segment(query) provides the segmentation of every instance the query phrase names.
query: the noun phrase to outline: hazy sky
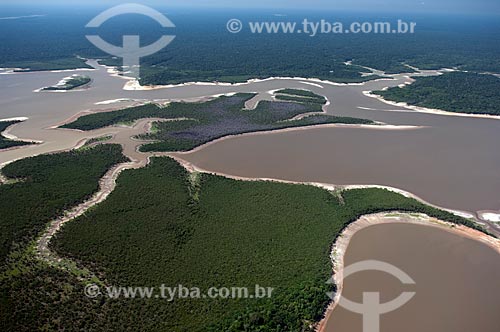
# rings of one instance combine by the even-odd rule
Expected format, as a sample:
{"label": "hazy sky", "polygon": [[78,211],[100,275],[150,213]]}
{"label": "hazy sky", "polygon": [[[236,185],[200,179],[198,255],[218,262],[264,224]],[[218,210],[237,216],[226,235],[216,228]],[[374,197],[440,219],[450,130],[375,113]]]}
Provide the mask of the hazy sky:
{"label": "hazy sky", "polygon": [[422,11],[433,12],[437,11],[441,12],[445,11],[456,12],[475,13],[500,14],[500,0],[153,0],[137,1],[131,0],[127,1],[113,0],[26,0],[0,0],[0,4],[15,4],[30,3],[39,6],[46,4],[62,4],[67,6],[71,4],[79,3],[86,4],[112,5],[120,3],[140,3],[154,6],[171,7],[198,7],[231,8],[303,8],[319,10],[355,10],[406,11],[411,12]]}

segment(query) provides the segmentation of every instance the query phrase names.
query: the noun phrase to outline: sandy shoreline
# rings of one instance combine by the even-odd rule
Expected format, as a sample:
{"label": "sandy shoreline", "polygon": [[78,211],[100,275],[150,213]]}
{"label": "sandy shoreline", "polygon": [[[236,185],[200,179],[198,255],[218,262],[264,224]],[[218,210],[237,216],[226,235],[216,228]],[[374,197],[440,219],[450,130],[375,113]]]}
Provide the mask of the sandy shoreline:
{"label": "sandy shoreline", "polygon": [[166,152],[164,153],[153,153],[152,157],[162,157],[167,156],[173,158],[187,170],[190,172],[196,172],[208,174],[212,174],[236,180],[247,181],[263,181],[279,183],[303,185],[308,185],[331,191],[340,190],[366,189],[373,188],[383,189],[394,192],[409,198],[412,198],[424,204],[441,210],[446,211],[461,217],[466,218],[475,219],[475,215],[472,213],[464,211],[448,209],[434,205],[411,193],[398,188],[380,185],[339,185],[326,183],[293,181],[270,178],[252,178],[237,176],[215,171],[210,171],[197,166],[183,159],[182,160],[182,155],[190,152]]}
{"label": "sandy shoreline", "polygon": [[395,102],[387,100],[380,96],[372,93],[374,91],[363,91],[363,94],[368,97],[373,98],[392,106],[410,109],[421,113],[425,113],[439,115],[453,116],[462,117],[479,118],[500,120],[500,116],[496,115],[480,114],[476,114],[458,113],[446,111],[438,109],[433,109],[411,105],[404,102]]}
{"label": "sandy shoreline", "polygon": [[[419,225],[436,227],[460,236],[466,237],[480,242],[494,249],[500,254],[500,240],[474,229],[433,218],[423,214],[413,213],[389,212],[375,214],[362,216],[356,221],[348,225],[337,238],[332,247],[331,254],[334,282],[337,286],[338,291],[335,296],[335,300],[331,302],[326,311],[323,319],[317,323],[316,331],[321,332],[325,331],[326,324],[338,302],[341,295],[343,284],[343,279],[342,270],[344,266],[344,255],[351,240],[355,233],[367,227],[378,224],[397,223],[410,223]],[[302,185],[309,185],[331,191],[338,190],[344,190],[368,188],[383,188],[415,199],[423,203],[455,214],[464,217],[474,218],[474,215],[466,212],[449,210],[433,205],[410,193],[397,188],[373,185],[369,186],[354,185],[348,186],[341,186],[330,184],[310,182],[302,182],[263,178],[248,178],[230,175],[218,172],[207,171],[192,164],[182,159],[175,153],[163,153],[165,154],[153,156],[170,156],[182,165],[188,172],[197,172],[217,175],[236,180],[249,181],[263,181]]]}
{"label": "sandy shoreline", "polygon": [[[14,123],[6,128],[3,132],[0,132],[0,135],[5,138],[12,141],[28,143],[33,144],[40,144],[44,142],[36,140],[28,139],[21,139],[14,135],[9,133],[12,129],[17,123],[26,121],[29,118],[25,117],[15,117],[13,118],[0,119],[0,122],[9,122],[16,121],[16,123]],[[4,149],[0,149],[0,151],[8,151],[10,150],[19,149],[25,146],[26,145],[20,145]]]}
{"label": "sandy shoreline", "polygon": [[[51,221],[47,227],[36,240],[36,251],[39,258],[50,264],[62,264],[70,262],[61,258],[49,248],[49,244],[54,235],[59,231],[64,224],[82,215],[92,207],[106,200],[109,195],[113,192],[116,186],[116,182],[122,171],[127,170],[144,168],[150,161],[150,154],[137,154],[137,147],[148,142],[135,140],[130,137],[131,145],[126,142],[121,142],[115,141],[116,137],[114,134],[107,143],[113,143],[120,144],[123,150],[123,154],[129,159],[127,161],[116,165],[107,171],[105,175],[99,180],[99,190],[93,194],[91,198],[70,209],[65,211],[61,216]],[[136,121],[130,129],[135,130],[141,133],[146,133],[150,131],[152,122],[165,120],[164,119],[148,118]],[[85,145],[89,141],[88,137],[79,142],[77,147],[68,150],[73,150]]]}
{"label": "sandy shoreline", "polygon": [[64,259],[55,254],[49,247],[50,241],[57,232],[62,228],[64,224],[82,215],[92,207],[106,200],[109,195],[116,188],[116,181],[121,172],[125,170],[143,168],[141,167],[147,166],[141,161],[131,161],[129,162],[119,164],[109,170],[99,181],[99,191],[94,194],[90,199],[69,210],[65,211],[64,215],[52,221],[45,231],[43,233],[36,241],[36,251],[38,256],[43,260],[52,265],[54,264],[61,263]]}
{"label": "sandy shoreline", "polygon": [[[368,125],[338,124],[324,124],[322,125],[314,125],[279,129],[246,133],[235,135],[226,136],[219,139],[208,142],[194,149],[187,152],[176,152],[175,154],[179,156],[199,151],[213,144],[229,139],[241,136],[276,134],[293,131],[300,131],[319,128],[333,128],[337,127],[346,128],[364,128],[374,130],[414,130],[424,128],[423,126],[397,126],[380,124]],[[474,214],[462,211],[445,209],[441,207],[433,205],[410,193],[396,188],[391,188],[374,184],[370,184],[365,186],[342,186],[347,189],[356,188],[366,188],[375,187],[388,189],[401,194],[405,196],[414,198],[428,205],[443,209],[463,217],[470,218],[474,218]],[[73,121],[85,115],[103,112],[110,112],[124,108],[118,105],[112,105],[115,106],[105,109],[93,109],[80,112],[62,122],[50,127],[50,129],[65,130],[62,128],[56,128],[62,125]],[[148,101],[141,100],[133,102],[129,107],[142,105]],[[482,215],[479,215],[480,219],[490,222],[489,213],[486,218],[482,218]],[[207,96],[200,99],[212,98],[216,96]],[[324,187],[332,186],[327,184]],[[90,133],[88,138],[92,138]],[[330,102],[327,98],[327,104]],[[227,176],[225,174],[220,175]]]}
{"label": "sandy shoreline", "polygon": [[28,120],[28,117],[11,117],[13,118],[8,118],[0,119],[0,122],[5,122],[20,121],[24,121]]}
{"label": "sandy shoreline", "polygon": [[[331,123],[332,124],[309,125],[308,126],[294,127],[279,129],[244,133],[232,135],[225,136],[221,138],[205,143],[191,150],[183,152],[174,152],[180,155],[183,154],[188,154],[196,152],[209,146],[220,142],[226,140],[244,136],[252,136],[259,135],[276,134],[294,131],[298,131],[314,129],[319,128],[356,128],[360,129],[381,130],[414,130],[426,128],[425,126],[416,126],[406,125],[408,126],[401,125],[371,124],[353,124]],[[323,114],[322,112],[317,114]]]}
{"label": "sandy shoreline", "polygon": [[325,332],[327,323],[334,311],[340,299],[343,288],[343,280],[344,256],[351,240],[356,233],[361,230],[374,225],[401,223],[407,223],[438,228],[453,234],[463,237],[478,241],[490,247],[500,254],[500,240],[487,235],[481,232],[462,225],[458,225],[447,222],[421,214],[412,214],[396,212],[386,212],[368,215],[364,215],[354,222],[348,225],[337,238],[332,247],[331,254],[331,259],[333,267],[333,279],[337,289],[334,300],[330,304],[326,310],[323,319],[317,323],[316,332]]}
{"label": "sandy shoreline", "polygon": [[[126,76],[115,66],[104,65],[98,63],[103,59],[95,58],[83,58],[78,56],[76,57],[85,60],[87,64],[94,68],[80,68],[56,70],[32,70],[29,68],[0,68],[1,74],[17,74],[42,72],[59,73],[82,71],[95,71],[96,69],[90,62],[95,63],[95,65],[102,67],[113,77],[117,77],[128,81],[123,85],[123,90],[130,91],[147,91],[194,85],[205,86],[239,86],[254,83],[258,83],[273,80],[291,80],[306,81],[302,83],[322,88],[319,84],[327,84],[337,86],[362,86],[369,82],[373,82],[383,80],[393,80],[392,75],[387,75],[382,71],[367,67],[359,66],[371,71],[368,73],[362,73],[361,77],[367,76],[362,74],[385,76],[381,78],[355,83],[344,83],[336,82],[314,78],[278,76],[272,76],[265,78],[255,78],[242,82],[234,83],[213,81],[211,82],[195,81],[176,84],[158,85],[147,85],[142,86],[135,78]],[[346,61],[345,65],[352,65]],[[403,73],[396,75],[402,75]]]}
{"label": "sandy shoreline", "polygon": [[[221,172],[207,170],[197,166],[183,159],[183,156],[204,148],[209,145],[217,142],[213,141],[194,149],[186,152],[173,152],[153,153],[153,156],[159,157],[166,156],[170,157],[174,159],[190,172],[197,172],[217,175],[232,179],[246,181],[264,181],[281,183],[294,184],[310,185],[331,191],[340,190],[365,189],[374,188],[383,189],[394,192],[406,197],[414,199],[421,203],[431,207],[439,209],[467,219],[471,219],[475,223],[496,236],[500,238],[500,229],[498,223],[487,218],[483,218],[484,214],[447,208],[433,204],[418,196],[412,193],[399,188],[375,184],[353,185],[341,185],[329,183],[293,181],[273,178],[253,178],[237,176]],[[481,211],[489,214],[485,216],[489,216],[497,211]],[[257,132],[248,134],[252,135],[258,135],[263,133]],[[225,137],[217,141],[231,138]],[[303,130],[303,128],[298,128],[298,130]]]}
{"label": "sandy shoreline", "polygon": [[[393,77],[381,78],[358,83],[340,83],[326,80],[322,80],[318,78],[292,77],[269,77],[262,79],[250,79],[245,82],[236,83],[216,82],[190,82],[178,84],[162,85],[157,85],[141,86],[137,80],[129,78],[129,81],[124,85],[123,90],[130,91],[147,91],[179,87],[192,86],[238,86],[247,85],[253,83],[259,83],[274,80],[289,80],[300,81],[305,84],[326,84],[336,86],[363,86],[370,82],[374,82],[384,80],[393,80]],[[302,82],[307,80],[308,82]]]}
{"label": "sandy shoreline", "polygon": [[486,220],[491,222],[500,223],[500,211],[497,211],[488,210],[484,211],[478,211],[478,215],[482,218],[480,219]]}

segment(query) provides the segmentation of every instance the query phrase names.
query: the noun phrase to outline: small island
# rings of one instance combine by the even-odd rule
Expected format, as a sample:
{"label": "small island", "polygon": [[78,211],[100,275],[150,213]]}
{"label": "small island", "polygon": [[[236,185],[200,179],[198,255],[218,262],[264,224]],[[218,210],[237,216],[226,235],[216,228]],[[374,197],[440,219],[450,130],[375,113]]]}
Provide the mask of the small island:
{"label": "small island", "polygon": [[63,78],[60,82],[53,86],[43,88],[41,91],[67,91],[75,89],[79,87],[83,87],[91,82],[91,78],[87,76],[75,75],[69,77]]}

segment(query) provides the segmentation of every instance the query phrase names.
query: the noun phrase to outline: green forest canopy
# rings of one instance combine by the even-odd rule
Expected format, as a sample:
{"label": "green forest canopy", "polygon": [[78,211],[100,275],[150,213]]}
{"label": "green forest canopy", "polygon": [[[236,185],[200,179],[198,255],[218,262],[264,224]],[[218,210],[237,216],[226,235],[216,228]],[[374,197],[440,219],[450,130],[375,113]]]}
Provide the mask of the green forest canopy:
{"label": "green forest canopy", "polygon": [[[444,15],[436,16],[418,16],[407,20],[417,20],[418,28],[415,34],[396,35],[388,34],[353,34],[345,35],[319,34],[313,38],[303,34],[254,34],[244,31],[238,34],[228,33],[225,27],[229,17],[239,17],[243,22],[267,20],[273,12],[265,11],[222,13],[212,12],[209,16],[205,12],[193,10],[189,16],[180,14],[174,15],[176,40],[167,47],[154,55],[141,59],[141,84],[165,84],[195,81],[212,81],[241,82],[253,78],[265,78],[275,76],[313,77],[340,82],[361,82],[375,77],[362,77],[361,73],[368,71],[362,65],[392,73],[411,71],[405,64],[424,69],[433,69],[458,67],[463,70],[500,73],[500,42],[498,33],[499,23],[496,19]],[[0,67],[20,67],[35,70],[49,70],[89,67],[77,56],[105,59],[105,63],[121,66],[121,59],[113,59],[86,40],[85,36],[88,32],[83,28],[98,12],[91,8],[68,13],[56,8],[47,8],[48,15],[27,20],[4,20],[0,22],[0,31],[17,31],[0,35]],[[147,45],[157,40],[164,32],[156,23],[138,18],[116,18],[99,32],[104,39],[116,45],[121,45],[124,32],[135,35],[141,35],[141,44]],[[347,24],[354,21],[379,22],[381,17],[375,14],[353,15],[335,12],[306,12],[309,20],[320,20],[341,21]],[[289,12],[285,20],[300,22],[304,19],[305,12]],[[402,16],[388,15],[383,19],[394,22]],[[349,60],[353,61],[353,66],[344,65]]]}
{"label": "green forest canopy", "polygon": [[82,151],[74,151],[57,154],[44,155],[23,159],[7,165],[1,171],[7,178],[21,180],[12,184],[0,184],[0,263],[4,262],[9,252],[22,248],[37,234],[43,229],[49,221],[60,215],[65,210],[78,204],[98,189],[98,181],[111,166],[124,160],[120,145],[104,145]]}
{"label": "green forest canopy", "polygon": [[375,91],[374,93],[379,95],[388,100],[399,102],[405,102],[412,105],[460,113],[500,115],[500,78],[491,75],[483,74],[460,72],[451,72],[439,76],[425,77],[417,77],[415,82],[402,88],[397,87],[391,88],[385,91]]}
{"label": "green forest canopy", "polygon": [[[57,237],[53,247],[58,251],[100,271],[109,283],[115,285],[158,285],[162,284],[196,286],[206,290],[210,286],[245,286],[252,288],[255,284],[276,288],[273,299],[228,301],[224,300],[185,299],[169,303],[159,300],[130,301],[118,300],[113,303],[116,316],[130,324],[137,324],[136,316],[140,314],[143,329],[177,331],[299,331],[308,329],[308,324],[319,320],[329,300],[325,293],[332,288],[325,283],[331,274],[329,255],[332,241],[348,223],[355,220],[362,214],[396,210],[422,212],[442,219],[474,226],[470,221],[424,205],[413,199],[381,189],[354,190],[343,192],[344,203],[340,203],[337,197],[325,190],[305,185],[237,181],[217,176],[202,174],[193,178],[175,161],[167,158],[156,158],[144,169],[127,171],[120,177],[117,188],[105,202],[76,221],[69,223]],[[105,326],[114,326],[111,317],[105,317]]]}

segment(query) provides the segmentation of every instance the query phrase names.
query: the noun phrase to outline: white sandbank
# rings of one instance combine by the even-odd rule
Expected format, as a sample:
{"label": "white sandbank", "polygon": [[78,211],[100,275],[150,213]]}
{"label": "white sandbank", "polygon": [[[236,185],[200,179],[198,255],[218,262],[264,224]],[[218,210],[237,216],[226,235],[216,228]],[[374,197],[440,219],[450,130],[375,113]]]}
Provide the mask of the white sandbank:
{"label": "white sandbank", "polygon": [[363,91],[363,94],[368,97],[376,99],[392,106],[410,109],[417,112],[422,113],[451,116],[462,117],[479,118],[500,120],[500,116],[496,115],[480,114],[476,114],[458,113],[446,111],[438,109],[434,109],[416,106],[410,105],[404,102],[395,102],[387,100],[380,96],[372,93],[372,91]]}
{"label": "white sandbank", "polygon": [[478,213],[481,219],[492,222],[500,222],[500,212],[481,212],[483,213]]}
{"label": "white sandbank", "polygon": [[19,121],[25,121],[29,119],[26,117],[14,117],[10,118],[0,119],[0,122],[4,122]]}
{"label": "white sandbank", "polygon": [[93,103],[96,105],[107,105],[124,102],[136,101],[138,100],[127,98],[118,98],[120,99],[107,100],[99,102]]}
{"label": "white sandbank", "polygon": [[251,79],[241,83],[230,83],[208,82],[191,82],[179,84],[161,85],[145,86],[141,86],[138,81],[134,79],[129,81],[124,85],[123,90],[132,91],[146,91],[170,88],[188,86],[240,86],[249,84],[254,83],[259,83],[274,80],[290,80],[301,81],[302,84],[306,81],[312,82],[320,84],[327,84],[337,86],[363,86],[370,82],[378,81],[383,80],[394,80],[391,77],[368,81],[360,83],[339,83],[315,78],[293,77],[270,77],[263,79]]}
{"label": "white sandbank", "polygon": [[301,81],[300,83],[313,86],[320,88],[322,88],[323,90],[324,87],[318,84],[314,83]]}

